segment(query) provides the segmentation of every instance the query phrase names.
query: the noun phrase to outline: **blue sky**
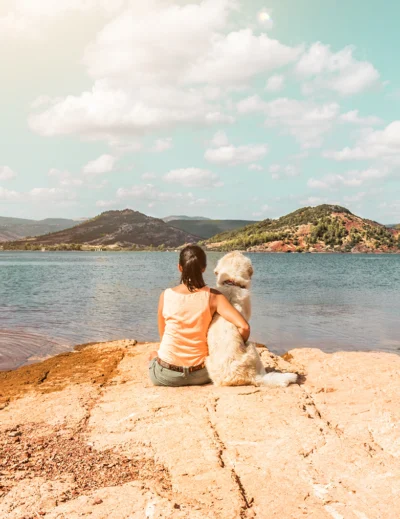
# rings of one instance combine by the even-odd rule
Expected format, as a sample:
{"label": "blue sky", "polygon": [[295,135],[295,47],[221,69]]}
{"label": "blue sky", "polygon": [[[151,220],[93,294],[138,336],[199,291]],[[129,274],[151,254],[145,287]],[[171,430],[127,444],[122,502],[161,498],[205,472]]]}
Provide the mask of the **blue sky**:
{"label": "blue sky", "polygon": [[300,0],[261,1],[209,0],[198,2],[159,0],[42,0],[5,0],[0,7],[0,55],[3,71],[0,87],[0,215],[31,218],[92,216],[106,210],[129,207],[154,216],[174,214],[202,215],[217,218],[239,218],[258,219],[276,217],[306,205],[340,203],[359,215],[387,223],[400,222],[400,70],[397,65],[396,49],[400,48],[400,35],[396,25],[400,15],[400,6],[387,0],[364,2]]}

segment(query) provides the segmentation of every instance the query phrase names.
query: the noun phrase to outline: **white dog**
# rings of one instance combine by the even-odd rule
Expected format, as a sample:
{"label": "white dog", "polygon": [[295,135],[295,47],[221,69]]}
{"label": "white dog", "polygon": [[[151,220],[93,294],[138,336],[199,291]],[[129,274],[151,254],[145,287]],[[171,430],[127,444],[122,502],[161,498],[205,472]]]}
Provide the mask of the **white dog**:
{"label": "white dog", "polygon": [[[263,365],[255,345],[249,342],[245,344],[236,327],[217,314],[215,314],[208,333],[208,341],[209,355],[206,360],[206,366],[210,377],[215,385],[222,386],[252,385],[259,386],[278,386],[285,387],[297,381],[297,375],[293,373],[279,373],[275,372],[267,373]],[[220,259],[214,272],[217,277],[217,288],[244,317],[248,322],[251,312],[250,295],[249,291],[253,269],[251,261],[239,252],[230,252]]]}

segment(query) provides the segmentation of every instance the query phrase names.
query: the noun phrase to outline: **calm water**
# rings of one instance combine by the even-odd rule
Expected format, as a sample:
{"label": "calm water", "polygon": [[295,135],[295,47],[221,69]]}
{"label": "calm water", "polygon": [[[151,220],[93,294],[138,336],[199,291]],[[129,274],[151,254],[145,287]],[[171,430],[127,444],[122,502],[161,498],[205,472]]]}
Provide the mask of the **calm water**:
{"label": "calm water", "polygon": [[[177,254],[171,253],[0,252],[0,369],[7,369],[47,354],[65,350],[75,344],[129,337],[148,341],[157,340],[156,315],[158,298],[161,290],[176,283],[178,278],[176,268]],[[400,351],[400,255],[351,255],[249,254],[254,264],[252,335],[253,339],[266,344],[275,352],[282,352],[293,347],[316,346],[326,351],[347,350],[365,350]],[[221,254],[210,252],[207,282],[213,284],[213,268]]]}

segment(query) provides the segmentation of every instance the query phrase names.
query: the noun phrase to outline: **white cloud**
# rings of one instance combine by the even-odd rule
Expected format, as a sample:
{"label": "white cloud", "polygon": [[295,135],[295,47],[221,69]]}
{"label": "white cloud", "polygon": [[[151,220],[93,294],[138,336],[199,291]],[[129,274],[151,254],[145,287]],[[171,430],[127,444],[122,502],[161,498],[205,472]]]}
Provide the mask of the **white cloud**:
{"label": "white cloud", "polygon": [[340,186],[355,187],[361,186],[363,184],[370,181],[379,180],[387,176],[389,172],[387,169],[377,169],[371,168],[364,170],[352,170],[343,175],[339,174],[332,174],[324,176],[320,179],[310,178],[307,183],[308,187],[315,189],[330,190],[334,189]]}
{"label": "white cloud", "polygon": [[151,151],[159,153],[168,150],[172,148],[172,138],[165,138],[163,139],[157,139],[152,148],[151,147]]}
{"label": "white cloud", "polygon": [[0,186],[0,200],[10,201],[33,202],[41,201],[56,202],[64,202],[74,200],[76,196],[75,193],[65,189],[59,188],[44,188],[38,187],[26,192],[19,192],[5,189]]}
{"label": "white cloud", "polygon": [[219,111],[213,111],[215,112],[210,112],[205,115],[205,122],[208,124],[227,123],[231,124],[235,122],[235,118],[233,116],[222,113]]}
{"label": "white cloud", "polygon": [[199,57],[204,55],[210,48],[212,41],[225,26],[229,14],[234,6],[232,0],[206,0],[196,4],[180,5],[172,2],[152,1],[137,4],[131,9],[126,10],[107,24],[97,36],[95,41],[86,48],[84,61],[92,78],[106,78],[114,84],[120,86],[125,84],[141,86],[161,83],[176,84],[178,77],[180,82],[190,66],[196,64]]}
{"label": "white cloud", "polygon": [[310,197],[307,198],[300,201],[300,203],[306,206],[311,205],[309,206],[314,206],[319,205],[325,203],[326,203],[330,200],[327,198],[310,196]]}
{"label": "white cloud", "polygon": [[302,55],[295,68],[297,75],[303,79],[308,80],[303,89],[305,93],[312,93],[318,90],[324,89],[333,91],[343,96],[356,94],[379,84],[379,74],[372,64],[366,61],[358,61],[353,56],[353,52],[354,48],[349,46],[336,53],[331,51],[330,46],[318,42],[311,45],[307,52]]}
{"label": "white cloud", "polygon": [[93,88],[78,95],[70,95],[62,99],[49,100],[42,96],[36,105],[37,110],[29,118],[29,126],[42,136],[78,134],[81,138],[111,141],[127,135],[142,135],[147,132],[181,125],[231,123],[235,120],[227,109],[226,94],[231,89],[245,86],[247,81],[259,74],[271,71],[297,59],[301,49],[286,46],[264,34],[256,35],[249,29],[229,32],[228,16],[236,7],[236,0],[204,0],[199,3],[182,5],[156,0],[135,4],[135,8],[125,10],[109,21],[86,50],[83,60],[89,74],[94,80]]}
{"label": "white cloud", "polygon": [[7,201],[11,201],[18,200],[20,197],[20,193],[16,192],[18,191],[10,190],[6,189],[0,186],[0,200]]}
{"label": "white cloud", "polygon": [[24,38],[27,39],[44,39],[46,30],[59,20],[63,19],[66,15],[77,14],[81,16],[86,13],[89,14],[96,11],[103,15],[112,15],[123,7],[126,2],[122,0],[41,0],[37,1],[27,0],[15,0],[0,18],[0,39],[4,38],[8,40]]}
{"label": "white cloud", "polygon": [[95,176],[104,174],[113,171],[116,160],[112,155],[104,154],[97,159],[90,162],[84,166],[83,171],[84,175],[90,175]]}
{"label": "white cloud", "polygon": [[145,184],[143,185],[134,185],[129,188],[119,188],[116,193],[117,199],[132,199],[146,202],[150,202],[153,206],[157,203],[165,203],[173,201],[176,202],[182,202],[191,205],[205,205],[209,201],[202,198],[197,198],[193,193],[169,192],[161,191],[151,184]]}
{"label": "white cloud", "polygon": [[178,198],[182,198],[182,194],[178,193],[170,192],[162,192],[157,189],[154,185],[150,184],[146,184],[142,185],[134,185],[129,188],[119,188],[116,194],[118,198],[122,198],[141,199],[145,201],[165,201],[172,200]]}
{"label": "white cloud", "polygon": [[91,188],[99,190],[105,188],[109,183],[109,181],[105,179],[104,179],[100,182],[96,184],[92,183],[89,184],[89,188]]}
{"label": "white cloud", "polygon": [[227,136],[225,132],[221,131],[219,131],[214,134],[211,144],[212,146],[219,147],[224,146],[229,144],[229,141]]}
{"label": "white cloud", "polygon": [[27,198],[34,201],[63,201],[70,200],[74,199],[76,195],[68,190],[60,188],[34,188],[24,195],[23,194],[23,198]]}
{"label": "white cloud", "polygon": [[44,17],[51,19],[62,17],[69,11],[89,11],[95,9],[101,9],[107,12],[112,13],[122,8],[127,2],[124,0],[59,0],[55,2],[52,0],[43,0],[31,2],[32,0],[15,0],[14,3],[15,7],[15,11],[22,15],[29,16],[38,21]]}
{"label": "white cloud", "polygon": [[339,119],[342,121],[362,125],[366,125],[370,126],[379,125],[384,122],[379,117],[373,116],[359,117],[359,110],[353,110],[346,113],[340,115]]}
{"label": "white cloud", "polygon": [[282,168],[281,165],[277,164],[272,164],[269,168],[269,172],[274,173],[280,172]]}
{"label": "white cloud", "polygon": [[[224,132],[220,131],[216,133],[211,141],[211,146],[215,146],[206,150],[205,155],[206,160],[213,163],[220,164],[230,165],[232,166],[256,161],[264,157],[268,153],[269,149],[267,145],[245,145],[236,147],[230,144],[227,136]],[[261,166],[254,165],[256,168]]]}
{"label": "white cloud", "polygon": [[16,177],[16,174],[10,167],[6,166],[0,166],[0,180],[10,180]]}
{"label": "white cloud", "polygon": [[328,189],[330,188],[337,183],[337,176],[333,175],[332,176],[328,176],[321,179],[310,178],[307,183],[308,187],[310,187],[313,189]]}
{"label": "white cloud", "polygon": [[390,172],[386,169],[382,169],[370,168],[365,170],[360,171],[356,170],[347,172],[347,179],[343,182],[347,185],[360,185],[367,181],[385,178]]}
{"label": "white cloud", "polygon": [[264,169],[261,165],[257,164],[250,164],[248,168],[249,170],[254,171],[262,171]]}
{"label": "white cloud", "polygon": [[232,145],[228,145],[213,149],[206,150],[205,155],[206,160],[212,163],[229,165],[231,166],[243,164],[256,161],[264,157],[269,151],[268,145],[263,144],[261,145],[245,145],[236,147]]}
{"label": "white cloud", "polygon": [[143,149],[143,143],[138,140],[133,140],[130,136],[126,136],[122,133],[119,135],[108,134],[106,133],[101,135],[92,135],[88,134],[87,137],[88,140],[95,140],[99,139],[106,140],[109,145],[113,150],[117,154],[120,156],[126,153],[135,153]]}
{"label": "white cloud", "polygon": [[393,219],[392,220],[391,224],[394,220],[396,222],[400,221],[400,200],[396,200],[392,202],[384,202],[378,206],[383,209],[384,209],[385,214],[391,217]]}
{"label": "white cloud", "polygon": [[278,92],[282,90],[284,85],[284,76],[280,75],[273,75],[267,80],[266,87],[266,91],[271,92]]}
{"label": "white cloud", "polygon": [[143,174],[142,173],[141,178],[144,180],[148,180],[155,179],[156,177],[156,175],[154,173],[148,172]]}
{"label": "white cloud", "polygon": [[292,135],[304,148],[314,148],[322,145],[324,135],[332,130],[333,125],[339,114],[339,105],[333,102],[320,105],[313,102],[292,100],[285,98],[281,98],[267,103],[265,110],[267,116],[266,125],[271,127],[278,126],[282,127],[285,133]]}
{"label": "white cloud", "polygon": [[291,135],[305,148],[316,148],[322,145],[324,135],[329,132],[332,128],[339,115],[340,108],[338,104],[333,102],[322,104],[318,104],[312,101],[302,101],[285,98],[279,98],[269,102],[263,101],[259,96],[255,95],[247,98],[239,102],[237,106],[238,112],[243,114],[256,113],[263,113],[267,117],[265,123],[267,127],[281,127],[283,132]]}
{"label": "white cloud", "polygon": [[107,208],[112,207],[116,205],[116,201],[114,200],[98,200],[96,203],[96,207],[105,208]]}
{"label": "white cloud", "polygon": [[129,88],[111,89],[107,82],[96,81],[92,91],[85,92],[79,96],[70,96],[51,105],[43,112],[32,114],[29,118],[29,125],[34,131],[43,136],[66,135],[70,134],[92,139],[105,140],[111,144],[118,136],[135,135],[141,135],[149,131],[170,128],[174,126],[189,124],[201,124],[205,125],[223,122],[233,123],[234,118],[215,109],[215,105],[206,100],[202,89],[194,89],[186,90],[180,87],[166,85],[162,86],[149,86],[138,92]]}
{"label": "white cloud", "polygon": [[203,206],[209,204],[210,201],[208,199],[204,198],[196,198],[192,196],[190,202],[189,200],[189,205],[194,206]]}
{"label": "white cloud", "polygon": [[31,108],[35,109],[52,103],[53,102],[52,98],[46,95],[42,95],[35,99],[31,104]]}
{"label": "white cloud", "polygon": [[299,175],[299,172],[296,166],[289,164],[284,166],[279,164],[272,164],[269,168],[269,172],[272,173],[272,179],[276,179],[280,178],[281,174],[285,175],[287,177],[294,177]]}
{"label": "white cloud", "polygon": [[364,192],[360,192],[356,194],[349,196],[344,196],[343,200],[346,202],[358,202],[362,200],[366,195],[368,193]]}
{"label": "white cloud", "polygon": [[181,184],[186,187],[220,187],[224,184],[219,181],[218,176],[210,171],[197,168],[188,168],[184,169],[180,169],[172,170],[163,177],[166,182],[175,183]]}
{"label": "white cloud", "polygon": [[390,164],[400,164],[400,121],[392,121],[385,129],[378,131],[369,130],[364,132],[354,148],[347,147],[339,151],[327,151],[323,153],[323,157],[332,158],[338,161],[353,160],[359,160],[378,159]]}
{"label": "white cloud", "polygon": [[246,98],[237,103],[237,111],[241,114],[248,114],[261,111],[261,113],[265,111],[268,104],[261,99],[258,95],[254,95]]}
{"label": "white cloud", "polygon": [[67,170],[62,171],[55,168],[51,168],[48,173],[48,176],[57,178],[59,180],[59,184],[62,186],[79,186],[83,184],[83,183],[82,179],[76,178],[73,177],[70,172],[66,171]]}
{"label": "white cloud", "polygon": [[299,55],[302,49],[286,46],[264,34],[257,36],[248,28],[227,34],[214,37],[211,47],[206,55],[199,58],[195,64],[190,68],[185,80],[190,83],[202,83],[207,82],[228,85],[247,81],[256,75],[274,70],[294,61]]}
{"label": "white cloud", "polygon": [[189,68],[208,52],[219,30],[223,29],[234,3],[230,0],[205,0],[199,4],[180,5],[154,1],[136,4],[134,9],[128,9],[108,23],[98,35],[96,39],[86,50],[84,60],[89,73],[95,80],[92,90],[56,101],[40,112],[31,115],[29,122],[31,129],[44,136],[68,134],[76,134],[87,138],[109,140],[118,136],[130,134],[142,134],[149,130],[162,129],[184,124],[213,124],[219,122],[232,122],[232,116],[224,114],[218,102],[210,93],[209,87],[185,88],[183,82]]}

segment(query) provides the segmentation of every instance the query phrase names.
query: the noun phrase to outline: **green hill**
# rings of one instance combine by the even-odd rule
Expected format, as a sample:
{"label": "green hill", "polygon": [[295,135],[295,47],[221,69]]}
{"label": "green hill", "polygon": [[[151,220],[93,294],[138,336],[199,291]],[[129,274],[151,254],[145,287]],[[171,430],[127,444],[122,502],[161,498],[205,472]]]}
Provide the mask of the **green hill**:
{"label": "green hill", "polygon": [[34,220],[6,217],[0,217],[0,242],[12,240],[16,240],[30,236],[35,236],[66,229],[74,226],[78,223],[72,219],[50,218],[42,220]]}
{"label": "green hill", "polygon": [[168,222],[170,226],[183,230],[186,232],[194,234],[202,238],[207,239],[217,234],[224,232],[233,230],[252,224],[256,223],[255,221],[243,220],[188,220],[172,220]]}
{"label": "green hill", "polygon": [[227,251],[236,249],[252,251],[277,252],[328,252],[332,251],[343,252],[400,252],[400,232],[370,220],[363,219],[353,214],[347,209],[341,206],[324,204],[316,207],[305,207],[274,220],[269,219],[232,231],[217,234],[205,242],[207,249]]}
{"label": "green hill", "polygon": [[196,242],[201,238],[170,226],[160,219],[150,217],[136,211],[127,209],[122,211],[108,211],[69,229],[29,239],[4,243],[4,249],[39,249],[43,247],[51,249],[62,249],[101,248],[142,249],[156,247],[177,247],[190,242]]}

